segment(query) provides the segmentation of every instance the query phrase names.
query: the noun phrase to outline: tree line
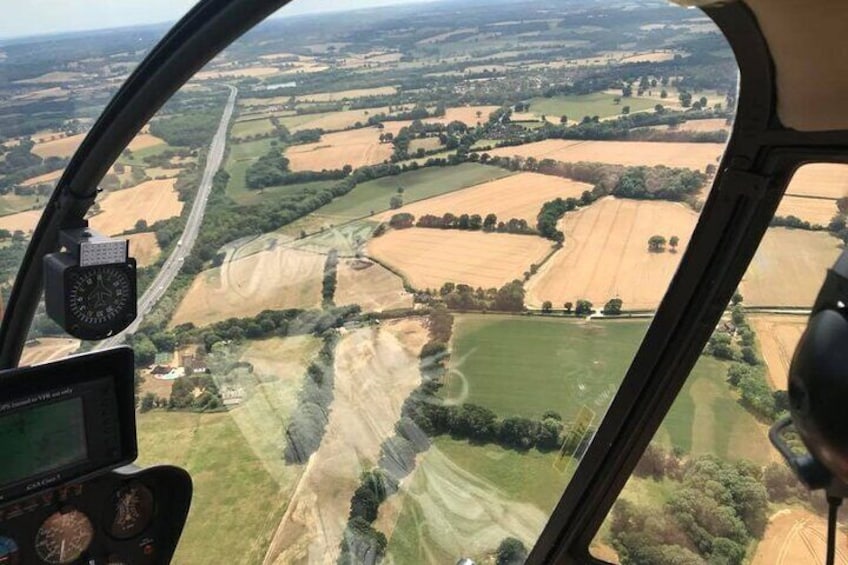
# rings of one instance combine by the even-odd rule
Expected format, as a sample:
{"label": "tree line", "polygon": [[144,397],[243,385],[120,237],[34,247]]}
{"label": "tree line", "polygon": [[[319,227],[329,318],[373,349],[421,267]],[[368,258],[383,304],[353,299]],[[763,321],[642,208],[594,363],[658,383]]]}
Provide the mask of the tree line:
{"label": "tree line", "polygon": [[[395,426],[395,434],[383,441],[377,468],[362,473],[359,486],[352,497],[348,522],[340,548],[340,556],[337,562],[341,565],[365,563],[376,564],[384,557],[387,544],[386,536],[372,526],[378,515],[379,507],[389,495],[397,491],[399,481],[414,469],[416,454],[426,451],[430,444],[428,436],[410,419],[403,415]],[[427,321],[429,341],[423,346],[419,358],[434,361],[419,364],[422,381],[416,391],[423,391],[439,373],[436,367],[443,371],[446,354],[446,343],[450,340],[453,324],[453,316],[443,307],[434,307],[430,312]]]}
{"label": "tree line", "polygon": [[444,229],[451,229],[467,231],[477,231],[531,235],[538,235],[537,231],[530,227],[525,219],[511,218],[505,222],[499,221],[496,214],[490,213],[486,215],[462,213],[456,214],[448,212],[440,216],[429,214],[422,215],[416,221],[414,215],[407,213],[395,214],[390,220],[389,225],[396,229],[402,229],[414,226],[423,228]]}
{"label": "tree line", "polygon": [[337,283],[337,272],[339,260],[337,249],[331,249],[328,253],[325,263],[322,281],[322,297],[324,307],[331,307],[335,306],[334,299]]}
{"label": "tree line", "polygon": [[298,403],[285,430],[285,445],[283,451],[284,458],[287,464],[305,463],[320,445],[328,422],[328,416],[333,398],[335,349],[340,339],[335,331],[329,330],[323,334],[323,344],[315,360],[307,367],[303,386],[298,396]]}

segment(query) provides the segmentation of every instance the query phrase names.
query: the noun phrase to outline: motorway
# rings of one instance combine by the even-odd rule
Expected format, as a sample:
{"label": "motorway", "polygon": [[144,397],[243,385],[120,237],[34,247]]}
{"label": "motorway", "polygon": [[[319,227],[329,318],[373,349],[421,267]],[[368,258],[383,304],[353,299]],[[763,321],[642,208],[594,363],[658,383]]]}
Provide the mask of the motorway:
{"label": "motorway", "polygon": [[145,317],[166,292],[176,277],[186,257],[190,255],[202,224],[213,180],[222,163],[226,145],[228,127],[233,115],[238,89],[230,85],[226,85],[231,91],[217,131],[210,145],[202,178],[181,239],[147,290],[138,301],[137,309],[138,315],[134,322],[121,333],[100,342],[95,348],[97,350],[118,345],[128,336],[136,332]]}

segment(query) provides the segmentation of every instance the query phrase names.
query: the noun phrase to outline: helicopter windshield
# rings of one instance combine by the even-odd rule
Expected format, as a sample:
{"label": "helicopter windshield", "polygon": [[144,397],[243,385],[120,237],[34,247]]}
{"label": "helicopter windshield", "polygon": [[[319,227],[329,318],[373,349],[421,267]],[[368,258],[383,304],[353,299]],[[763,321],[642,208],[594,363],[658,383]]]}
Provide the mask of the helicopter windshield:
{"label": "helicopter windshield", "polygon": [[[127,331],[97,344],[71,338],[38,306],[21,363],[34,363],[127,342],[136,352],[139,462],[180,464],[193,474],[196,497],[174,562],[521,563],[538,539],[604,419],[689,246],[734,126],[738,87],[737,63],[721,31],[702,12],[669,4],[518,0],[493,3],[380,1],[350,4],[297,0],[247,33],[192,77],[127,145],[99,184],[101,191],[87,217],[94,231],[127,240],[138,268],[138,316]],[[791,313],[809,306],[820,281],[807,275],[831,264],[845,235],[847,171],[838,165],[817,165],[799,171],[746,277],[653,443],[591,547],[594,556],[612,562],[645,563],[660,552],[698,562],[724,556],[731,563],[768,561],[787,533],[767,523],[775,515],[785,530],[816,522],[818,512],[774,462],[763,426],[787,410],[784,376],[798,326]],[[119,4],[79,0],[44,19],[35,8],[0,31],[0,288],[6,300],[38,218],[69,159],[119,86],[164,34],[188,3]],[[699,482],[723,473],[745,484],[753,510],[731,502],[741,490],[724,483],[714,511],[727,518],[728,529],[684,527],[700,520],[676,510]],[[814,562],[819,542],[791,541],[798,563]],[[670,509],[666,522],[647,523],[644,515]],[[795,261],[791,274],[773,267]]]}

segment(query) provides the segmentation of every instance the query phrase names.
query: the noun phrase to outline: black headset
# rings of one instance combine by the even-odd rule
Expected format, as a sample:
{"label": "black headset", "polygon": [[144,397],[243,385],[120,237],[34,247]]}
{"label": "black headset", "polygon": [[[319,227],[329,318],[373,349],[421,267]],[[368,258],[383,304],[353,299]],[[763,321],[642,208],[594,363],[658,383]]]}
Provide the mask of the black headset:
{"label": "black headset", "polygon": [[[834,561],[837,512],[842,500],[848,496],[848,381],[848,250],[845,250],[828,272],[814,304],[807,326],[798,343],[789,369],[788,386],[790,414],[773,425],[769,433],[770,439],[799,479],[811,490],[825,489],[829,507],[826,563],[830,565]],[[808,451],[804,454],[796,454],[788,444],[783,433],[793,425]]]}

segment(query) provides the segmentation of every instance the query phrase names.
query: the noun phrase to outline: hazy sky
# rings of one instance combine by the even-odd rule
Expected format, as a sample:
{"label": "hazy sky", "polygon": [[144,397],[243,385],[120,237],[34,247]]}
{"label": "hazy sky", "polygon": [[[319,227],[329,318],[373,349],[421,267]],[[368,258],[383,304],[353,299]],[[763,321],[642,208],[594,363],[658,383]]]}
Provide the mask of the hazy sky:
{"label": "hazy sky", "polygon": [[[196,0],[0,0],[0,38],[6,38],[67,31],[77,31],[164,22],[174,22],[195,4]],[[409,4],[423,0],[295,0],[280,11],[276,15],[297,14],[358,9],[397,4]]]}

